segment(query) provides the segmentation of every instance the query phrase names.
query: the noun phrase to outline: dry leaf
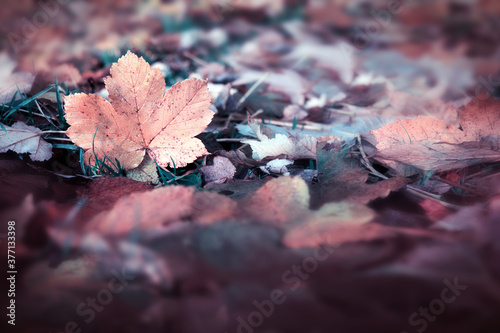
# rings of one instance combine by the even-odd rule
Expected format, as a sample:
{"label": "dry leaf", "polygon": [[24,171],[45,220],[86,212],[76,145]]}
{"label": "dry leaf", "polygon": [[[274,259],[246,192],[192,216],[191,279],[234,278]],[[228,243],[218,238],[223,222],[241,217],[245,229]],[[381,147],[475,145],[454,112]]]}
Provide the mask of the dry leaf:
{"label": "dry leaf", "polygon": [[287,246],[293,248],[308,247],[312,247],[327,243],[340,243],[359,240],[372,227],[367,225],[375,216],[374,212],[366,206],[354,203],[344,202],[325,204],[317,213],[316,216],[308,220],[303,224],[288,231],[283,239],[283,243]]}
{"label": "dry leaf", "polygon": [[236,201],[235,201],[228,197],[214,192],[209,192],[204,191],[194,193],[192,208],[193,206],[192,220],[198,223],[206,225],[225,220],[229,220],[238,214],[238,207]]}
{"label": "dry leaf", "polygon": [[280,226],[298,221],[304,221],[309,214],[309,201],[310,197],[307,185],[303,179],[299,177],[281,177],[268,182],[248,197],[240,200],[240,205],[245,214],[258,222]]}
{"label": "dry leaf", "polygon": [[41,138],[42,132],[41,130],[33,126],[29,126],[22,122],[17,122],[10,127],[2,124],[6,131],[0,128],[0,153],[7,152],[9,149],[19,154],[28,153],[33,161],[44,161],[50,159],[52,156],[52,145]]}
{"label": "dry leaf", "polygon": [[159,183],[159,178],[156,164],[147,154],[144,159],[138,167],[131,170],[127,171],[127,177],[133,180],[144,182],[149,182],[155,184]]}
{"label": "dry leaf", "polygon": [[86,160],[93,157],[93,148],[100,159],[108,158],[113,161],[117,158],[125,169],[132,169],[140,165],[146,153],[162,167],[174,164],[178,167],[185,166],[207,152],[201,141],[193,137],[203,131],[210,122],[214,113],[209,110],[211,99],[205,82],[194,79],[186,80],[173,86],[165,93],[165,82],[160,70],[152,68],[142,57],[138,58],[135,54],[129,52],[110,68],[111,77],[106,77],[105,81],[111,103],[97,95],[77,94],[66,97],[66,119],[71,126],[66,133],[75,144],[86,150]]}
{"label": "dry leaf", "polygon": [[229,159],[225,157],[220,156],[216,156],[213,160],[213,165],[207,165],[200,168],[201,173],[204,175],[204,178],[207,183],[222,183],[229,179],[231,179],[235,176],[236,169]]}
{"label": "dry leaf", "polygon": [[239,201],[240,207],[247,217],[256,222],[273,225],[285,229],[285,243],[292,247],[308,246],[311,242],[318,243],[320,238],[324,240],[325,234],[334,233],[340,227],[359,225],[369,222],[375,217],[375,213],[367,207],[358,203],[342,202],[325,204],[318,210],[309,210],[310,197],[308,187],[304,180],[299,177],[282,177],[271,180],[249,197]]}
{"label": "dry leaf", "polygon": [[365,204],[375,199],[385,197],[389,195],[391,191],[397,191],[409,181],[405,178],[401,177],[395,177],[372,184],[367,184],[369,172],[359,166],[359,160],[345,156],[340,142],[335,138],[329,143],[325,142],[318,145],[318,155],[317,159],[318,169],[318,183],[311,186],[312,206],[314,208],[319,207],[328,202],[333,202],[345,200],[362,204]]}
{"label": "dry leaf", "polygon": [[268,174],[279,174],[288,176],[290,174],[288,169],[287,166],[292,165],[295,163],[291,160],[281,159],[276,159],[271,161],[270,161],[264,166],[260,166],[260,169],[264,172]]}
{"label": "dry leaf", "polygon": [[23,94],[28,93],[31,89],[35,77],[32,73],[19,72],[13,73],[16,66],[16,63],[9,57],[7,53],[3,52],[0,55],[0,62],[2,65],[0,69],[0,104],[6,103],[10,103],[15,95],[15,100],[21,99]]}
{"label": "dry leaf", "polygon": [[328,45],[312,42],[302,42],[293,49],[286,57],[286,59],[296,61],[313,60],[313,66],[307,63],[307,67],[309,70],[316,67],[318,68],[336,71],[341,79],[344,83],[350,83],[354,76],[354,71],[356,64],[352,56],[356,51],[355,47],[350,44],[344,42],[333,45]]}
{"label": "dry leaf", "polygon": [[125,196],[118,200],[111,210],[97,215],[86,225],[86,230],[94,232],[100,232],[106,234],[126,234],[133,230],[142,231],[150,231],[162,229],[166,223],[180,221],[191,213],[194,189],[181,186],[172,186],[156,189],[148,192],[136,193]]}
{"label": "dry leaf", "polygon": [[484,162],[500,160],[500,153],[491,149],[488,142],[467,142],[468,136],[456,127],[434,118],[419,116],[418,118],[401,120],[370,132],[374,136],[367,139],[375,145],[378,150],[375,156],[376,159],[402,172],[410,172],[400,167],[399,163],[415,167],[422,170],[432,170],[436,172],[461,168]]}
{"label": "dry leaf", "polygon": [[468,141],[478,141],[490,135],[500,135],[500,101],[494,99],[494,98],[487,95],[480,95],[459,111],[459,119],[462,129],[466,132]]}
{"label": "dry leaf", "polygon": [[288,105],[283,111],[283,121],[288,121],[290,122],[303,120],[304,119],[309,115],[307,111],[306,111],[301,107],[297,105]]}
{"label": "dry leaf", "polygon": [[202,189],[205,191],[213,191],[224,195],[229,197],[233,199],[239,199],[247,196],[254,192],[268,182],[270,178],[264,178],[262,179],[258,179],[243,181],[232,182],[221,184],[209,184]]}
{"label": "dry leaf", "polygon": [[317,141],[314,137],[304,134],[299,133],[295,135],[274,134],[274,136],[263,132],[269,128],[255,123],[249,123],[249,125],[260,141],[254,140],[242,140],[243,143],[248,143],[251,147],[253,152],[252,157],[258,161],[267,157],[275,157],[283,155],[290,159],[316,159],[316,147]]}

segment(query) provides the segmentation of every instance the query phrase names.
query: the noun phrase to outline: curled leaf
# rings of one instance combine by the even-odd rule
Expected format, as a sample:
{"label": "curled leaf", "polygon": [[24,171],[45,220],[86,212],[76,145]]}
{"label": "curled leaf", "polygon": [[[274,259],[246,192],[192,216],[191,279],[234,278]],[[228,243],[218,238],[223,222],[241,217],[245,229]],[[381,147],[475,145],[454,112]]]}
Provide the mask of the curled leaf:
{"label": "curled leaf", "polygon": [[251,146],[253,153],[252,157],[258,161],[267,157],[276,157],[281,155],[285,155],[290,159],[300,159],[305,158],[312,159],[316,159],[316,147],[317,141],[314,137],[301,133],[294,135],[276,134],[272,133],[271,135],[265,132],[265,130],[270,131],[267,127],[254,123],[250,123],[249,125],[255,133],[258,139],[259,140],[243,140],[242,143],[247,143]]}

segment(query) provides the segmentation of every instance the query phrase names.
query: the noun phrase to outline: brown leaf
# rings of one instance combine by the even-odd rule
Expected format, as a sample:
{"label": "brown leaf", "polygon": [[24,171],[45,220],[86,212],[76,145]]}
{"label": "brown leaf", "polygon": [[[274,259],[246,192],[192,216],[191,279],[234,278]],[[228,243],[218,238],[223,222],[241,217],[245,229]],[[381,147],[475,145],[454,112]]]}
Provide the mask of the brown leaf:
{"label": "brown leaf", "polygon": [[192,220],[198,223],[206,225],[211,224],[215,222],[233,218],[238,215],[238,207],[236,201],[233,200],[223,195],[213,192],[196,192],[193,198],[193,205]]}
{"label": "brown leaf", "polygon": [[490,135],[500,135],[500,101],[497,100],[487,95],[484,94],[477,97],[459,111],[459,119],[462,129],[466,132],[468,141],[478,141]]}
{"label": "brown leaf", "polygon": [[232,182],[227,183],[223,184],[209,184],[202,189],[208,191],[213,191],[227,196],[233,199],[239,199],[244,197],[254,192],[268,182],[270,178],[263,178],[265,179],[260,179],[244,181]]}
{"label": "brown leaf", "polygon": [[309,213],[309,200],[310,198],[307,185],[300,177],[281,177],[268,182],[258,190],[247,198],[240,200],[240,206],[247,215],[260,222],[267,223],[279,226],[305,218]]}
{"label": "brown leaf", "polygon": [[200,171],[204,176],[205,181],[208,183],[222,183],[234,177],[236,169],[229,159],[225,157],[221,156],[215,156],[213,160],[213,165],[209,165],[201,167]]}
{"label": "brown leaf", "polygon": [[67,134],[75,144],[87,150],[85,157],[93,159],[94,151],[100,159],[108,158],[112,161],[118,159],[125,169],[133,169],[141,163],[146,153],[161,166],[165,167],[174,164],[178,167],[185,166],[207,152],[202,142],[194,137],[205,129],[213,117],[213,112],[208,109],[211,101],[205,82],[194,79],[186,80],[173,86],[165,94],[165,81],[159,69],[152,69],[144,59],[129,52],[113,65],[110,72],[111,76],[105,79],[111,103],[97,95],[77,94],[66,97],[66,119],[70,125]]}
{"label": "brown leaf", "polygon": [[434,118],[419,116],[418,118],[401,120],[371,132],[372,136],[367,138],[379,149],[374,158],[408,175],[415,171],[405,168],[400,163],[418,168],[422,170],[432,170],[436,172],[461,168],[479,163],[500,160],[500,153],[489,149],[487,143],[475,142],[467,142],[468,136],[456,127]]}
{"label": "brown leaf", "polygon": [[137,181],[158,184],[159,180],[156,164],[147,154],[144,159],[138,167],[127,171],[127,177]]}
{"label": "brown leaf", "polygon": [[11,59],[6,52],[0,52],[0,63],[2,63],[2,67],[0,69],[0,104],[10,103],[13,97],[17,100],[22,98],[22,94],[25,94],[29,92],[32,86],[34,79],[34,75],[30,73],[19,72],[13,73],[13,72],[16,67],[16,62]]}
{"label": "brown leaf", "polygon": [[387,180],[380,181],[372,184],[367,184],[369,172],[359,167],[359,160],[344,156],[341,145],[334,140],[332,144],[322,143],[318,146],[318,155],[317,159],[318,167],[318,175],[319,183],[311,186],[311,204],[313,208],[319,207],[328,202],[332,202],[345,200],[358,203],[365,204],[375,199],[386,197],[392,191],[397,191],[409,181],[403,177],[394,177]]}
{"label": "brown leaf", "polygon": [[86,201],[85,208],[91,210],[94,214],[111,209],[116,202],[122,197],[137,192],[144,192],[154,188],[150,185],[127,178],[123,177],[104,177],[93,180],[87,187],[78,189],[78,195],[79,199],[85,199]]}
{"label": "brown leaf", "polygon": [[192,209],[192,202],[194,189],[181,186],[171,186],[157,189],[147,192],[139,193],[135,193],[125,196],[118,200],[111,210],[97,215],[86,226],[86,230],[94,232],[100,232],[106,234],[126,234],[133,230],[144,231],[151,231],[163,228],[164,225],[173,222],[179,221],[190,214]]}
{"label": "brown leaf", "polygon": [[240,208],[248,218],[253,221],[282,228],[286,231],[284,242],[291,247],[302,247],[325,242],[325,235],[334,234],[339,227],[360,225],[369,222],[375,217],[375,213],[367,207],[356,203],[344,202],[331,203],[323,205],[319,210],[309,210],[310,197],[307,185],[301,177],[280,177],[269,182],[249,197],[239,201]]}

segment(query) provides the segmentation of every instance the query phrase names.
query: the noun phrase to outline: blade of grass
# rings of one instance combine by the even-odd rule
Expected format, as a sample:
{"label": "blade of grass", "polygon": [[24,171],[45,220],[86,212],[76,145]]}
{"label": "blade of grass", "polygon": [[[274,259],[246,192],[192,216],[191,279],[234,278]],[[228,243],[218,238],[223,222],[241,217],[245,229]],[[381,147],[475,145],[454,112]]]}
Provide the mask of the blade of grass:
{"label": "blade of grass", "polygon": [[54,88],[54,86],[50,86],[50,87],[44,90],[25,100],[21,103],[15,107],[12,108],[3,118],[5,119],[11,116],[15,113],[21,108],[27,105],[33,101],[49,91]]}

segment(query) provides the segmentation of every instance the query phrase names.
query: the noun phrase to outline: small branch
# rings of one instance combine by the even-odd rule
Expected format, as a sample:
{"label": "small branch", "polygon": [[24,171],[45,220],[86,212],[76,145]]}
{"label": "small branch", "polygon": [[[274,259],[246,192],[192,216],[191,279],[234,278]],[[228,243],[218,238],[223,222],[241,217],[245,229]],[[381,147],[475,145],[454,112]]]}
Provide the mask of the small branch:
{"label": "small branch", "polygon": [[426,192],[414,187],[411,185],[407,185],[406,188],[408,191],[414,195],[424,199],[429,199],[439,203],[445,207],[455,210],[458,210],[462,208],[460,206],[448,203],[440,199],[440,197],[436,198],[436,195]]}
{"label": "small branch", "polygon": [[254,83],[250,89],[246,92],[244,96],[242,96],[238,103],[237,102],[238,107],[243,104],[250,95],[265,81],[270,74],[269,72],[266,72],[258,81]]}
{"label": "small branch", "polygon": [[207,66],[209,63],[201,59],[195,55],[189,52],[184,52],[184,56],[185,56],[190,59],[203,66]]}
{"label": "small branch", "polygon": [[41,114],[34,112],[22,109],[19,109],[18,112],[20,112],[30,114],[35,116],[42,117],[48,120],[50,119],[54,120],[54,119],[47,116],[43,114]]}
{"label": "small branch", "polygon": [[246,140],[243,138],[219,138],[221,139],[216,139],[217,142],[235,142],[240,143],[242,140]]}
{"label": "small branch", "polygon": [[482,195],[482,193],[468,186],[465,186],[448,180],[437,176],[432,177],[432,178],[444,183],[452,186],[469,192],[478,195]]}
{"label": "small branch", "polygon": [[370,170],[373,175],[377,176],[382,179],[386,180],[390,178],[382,174],[375,169],[373,167],[370,163],[364,150],[363,147],[360,135],[356,133],[356,138],[359,144],[358,148],[359,148],[362,157],[363,165],[364,165]]}
{"label": "small branch", "polygon": [[44,139],[49,140],[55,140],[68,142],[72,142],[72,140],[67,138],[62,138],[52,137],[48,137]]}
{"label": "small branch", "polygon": [[66,131],[43,131],[42,134],[66,134]]}

